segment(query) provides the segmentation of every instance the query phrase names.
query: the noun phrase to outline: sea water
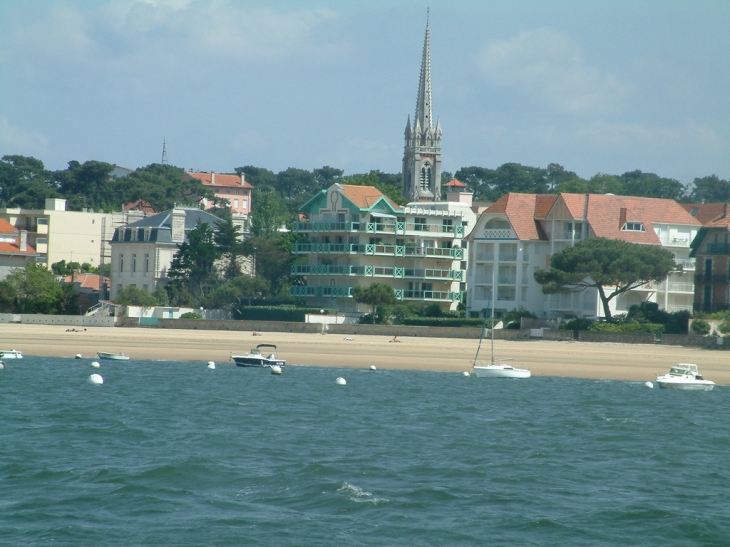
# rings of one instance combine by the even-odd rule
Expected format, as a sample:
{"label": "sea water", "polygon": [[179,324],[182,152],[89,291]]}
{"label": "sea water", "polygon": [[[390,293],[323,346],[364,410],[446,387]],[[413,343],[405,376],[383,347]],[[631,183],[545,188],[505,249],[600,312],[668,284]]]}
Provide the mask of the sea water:
{"label": "sea water", "polygon": [[[719,387],[708,393],[647,389],[642,382],[606,381],[537,377],[525,380],[489,380],[450,373],[286,366],[281,376],[271,375],[268,369],[245,369],[222,363],[213,371],[202,362],[102,361],[100,370],[90,368],[90,360],[26,357],[0,372],[0,545],[66,546],[257,545],[268,546],[592,546],[661,546],[730,545],[730,389]],[[91,373],[103,375],[103,386],[87,382]],[[347,379],[347,385],[336,385],[338,375]]]}

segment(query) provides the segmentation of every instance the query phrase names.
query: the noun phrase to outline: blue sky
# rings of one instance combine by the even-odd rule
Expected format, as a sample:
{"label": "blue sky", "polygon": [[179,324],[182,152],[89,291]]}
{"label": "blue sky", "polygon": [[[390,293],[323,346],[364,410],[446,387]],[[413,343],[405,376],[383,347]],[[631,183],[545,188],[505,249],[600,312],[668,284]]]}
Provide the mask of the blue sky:
{"label": "blue sky", "polygon": [[640,169],[688,183],[700,175],[730,176],[730,2],[706,0],[633,0],[415,1],[53,0],[5,0],[0,3],[0,154],[33,155],[52,169],[63,169],[69,160],[99,160],[133,168],[160,161],[164,137],[170,163],[186,168],[230,173],[236,166],[253,165],[278,171],[291,167],[310,169],[330,165],[351,174],[376,170],[400,172],[406,119],[414,112],[427,5],[430,9],[434,115],[440,117],[443,130],[443,168],[452,172],[463,166],[496,167],[508,161],[543,167],[554,161],[584,177]]}

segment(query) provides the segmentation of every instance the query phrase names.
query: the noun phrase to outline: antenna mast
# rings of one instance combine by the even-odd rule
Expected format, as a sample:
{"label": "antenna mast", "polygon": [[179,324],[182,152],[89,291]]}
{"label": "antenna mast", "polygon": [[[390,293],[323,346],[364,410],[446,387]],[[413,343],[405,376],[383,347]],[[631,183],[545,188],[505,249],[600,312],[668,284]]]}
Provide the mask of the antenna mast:
{"label": "antenna mast", "polygon": [[161,163],[163,165],[169,165],[166,148],[166,142],[164,136],[163,138],[163,145]]}

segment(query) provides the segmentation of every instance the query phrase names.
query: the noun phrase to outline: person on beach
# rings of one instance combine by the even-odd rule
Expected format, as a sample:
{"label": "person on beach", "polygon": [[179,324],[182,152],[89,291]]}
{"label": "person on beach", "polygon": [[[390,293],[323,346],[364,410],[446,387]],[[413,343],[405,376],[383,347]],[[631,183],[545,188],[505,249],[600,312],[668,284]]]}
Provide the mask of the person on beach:
{"label": "person on beach", "polygon": [[392,340],[389,342],[394,342],[399,343],[402,341],[398,340],[397,336],[398,335],[394,336]]}

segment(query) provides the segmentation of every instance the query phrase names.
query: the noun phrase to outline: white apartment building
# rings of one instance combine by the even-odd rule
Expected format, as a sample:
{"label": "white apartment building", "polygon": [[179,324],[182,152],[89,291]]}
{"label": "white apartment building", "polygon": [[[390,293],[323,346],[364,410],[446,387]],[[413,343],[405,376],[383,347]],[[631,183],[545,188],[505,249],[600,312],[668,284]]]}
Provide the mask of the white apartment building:
{"label": "white apartment building", "polygon": [[541,286],[533,279],[536,269],[549,269],[552,255],[588,237],[602,237],[649,245],[659,245],[671,251],[682,270],[671,274],[661,284],[652,283],[622,294],[611,301],[611,314],[626,313],[631,306],[646,301],[655,302],[666,311],[692,310],[694,290],[694,260],[689,257],[690,243],[702,225],[674,200],[594,194],[573,194],[543,195],[510,193],[504,196],[482,213],[469,237],[469,267],[467,280],[468,288],[466,303],[468,316],[482,316],[489,312],[491,295],[494,287],[496,312],[500,314],[516,309],[524,308],[540,317],[603,317],[603,309],[596,290],[544,296]]}
{"label": "white apartment building", "polygon": [[456,310],[465,288],[466,256],[462,243],[477,218],[468,204],[457,200],[437,202],[413,202],[404,207],[395,204],[374,187],[335,184],[319,193],[300,209],[300,214],[305,220],[296,223],[295,232],[308,235],[308,241],[296,244],[293,252],[307,258],[305,263],[292,266],[292,274],[305,276],[305,286],[292,286],[291,295],[305,297],[309,306],[335,308],[344,312],[366,311],[366,306],[357,304],[350,295],[355,285],[367,286],[375,282],[391,284],[399,300],[438,304],[444,310]]}

